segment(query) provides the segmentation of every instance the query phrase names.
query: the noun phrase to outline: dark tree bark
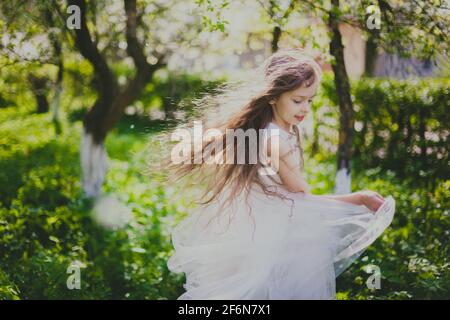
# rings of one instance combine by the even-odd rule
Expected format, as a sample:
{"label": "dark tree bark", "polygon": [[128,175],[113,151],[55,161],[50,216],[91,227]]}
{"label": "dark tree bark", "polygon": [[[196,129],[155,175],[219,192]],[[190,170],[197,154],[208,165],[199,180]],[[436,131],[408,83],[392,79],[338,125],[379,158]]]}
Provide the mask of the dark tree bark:
{"label": "dark tree bark", "polygon": [[[55,127],[55,131],[58,136],[62,131],[60,122],[58,116],[60,105],[60,100],[62,89],[64,66],[63,55],[61,41],[57,33],[54,31],[50,32],[49,36],[53,49],[53,53],[56,60],[56,64],[58,68],[57,76],[56,80],[54,84],[54,94],[53,98],[51,102],[52,116],[52,121]],[[53,16],[52,12],[48,7],[45,11],[45,16],[50,28],[56,26]]]}
{"label": "dark tree bark", "polygon": [[339,142],[337,158],[337,169],[338,173],[342,169],[346,169],[348,175],[350,174],[352,154],[352,146],[354,130],[354,112],[350,92],[350,86],[344,60],[344,47],[342,43],[342,37],[339,28],[339,20],[335,13],[338,12],[339,4],[339,0],[331,0],[333,7],[329,14],[328,26],[333,35],[330,44],[330,52],[335,60],[332,64],[332,68],[334,73],[334,82],[336,87],[340,112]]}
{"label": "dark tree bark", "polygon": [[272,53],[274,53],[278,51],[278,45],[281,35],[282,32],[280,27],[279,26],[275,26],[273,29],[272,34],[272,38],[271,47]]}
{"label": "dark tree bark", "polygon": [[88,195],[95,195],[99,193],[104,174],[100,172],[106,170],[106,166],[98,163],[106,161],[106,154],[104,150],[103,143],[109,131],[115,126],[122,116],[126,107],[138,98],[146,84],[150,82],[156,70],[164,66],[164,56],[159,56],[156,64],[151,65],[147,61],[142,44],[137,40],[136,31],[138,22],[136,0],[124,0],[124,4],[126,16],[126,30],[127,52],[134,62],[136,73],[123,87],[119,86],[115,75],[93,41],[87,27],[86,18],[86,4],[84,0],[68,0],[68,4],[79,6],[81,13],[81,29],[75,29],[75,40],[80,53],[92,64],[98,88],[98,98],[86,114],[83,122],[85,131],[82,142],[87,146],[82,145],[81,158],[85,173],[83,177],[84,182],[84,189]]}
{"label": "dark tree bark", "polygon": [[55,128],[56,134],[60,134],[62,132],[61,125],[60,121],[59,120],[58,115],[60,107],[62,87],[64,69],[63,56],[60,47],[58,43],[58,49],[55,46],[55,50],[59,51],[58,64],[58,70],[57,77],[55,85],[55,94],[52,103],[52,113],[53,113],[52,117]]}
{"label": "dark tree bark", "polygon": [[154,66],[148,63],[144,54],[143,49],[136,36],[137,19],[136,6],[136,0],[124,0],[125,9],[127,17],[126,27],[127,52],[132,58],[136,68],[136,73],[134,78],[130,79],[123,89],[119,88],[116,78],[107,63],[92,40],[87,27],[85,12],[86,12],[85,1],[81,0],[70,0],[69,4],[79,5],[81,12],[81,28],[75,30],[76,36],[76,42],[82,55],[93,65],[96,78],[99,84],[99,95],[97,100],[92,108],[87,113],[84,120],[84,125],[87,132],[92,133],[96,142],[101,143],[105,138],[107,134],[116,124],[123,114],[126,107],[136,99],[138,98],[142,90],[151,79],[155,71],[163,66],[162,56]]}
{"label": "dark tree bark", "polygon": [[277,2],[273,0],[270,0],[269,5],[270,5],[269,10],[269,15],[272,21],[275,21],[277,24],[273,27],[272,34],[271,49],[272,53],[278,52],[279,46],[279,42],[283,31],[281,26],[284,25],[283,21],[288,18],[295,8],[298,3],[299,2],[295,0],[291,0],[288,7],[281,18],[275,18],[276,13],[275,11],[277,6]]}
{"label": "dark tree bark", "polygon": [[32,75],[34,74],[29,74],[28,78],[35,98],[37,107],[36,110],[37,113],[45,113],[49,111],[49,105],[47,97],[48,91],[48,79],[44,77],[38,76]]}
{"label": "dark tree bark", "polygon": [[372,77],[374,74],[377,56],[377,50],[378,46],[377,44],[377,40],[379,37],[379,31],[375,29],[375,30],[370,31],[366,44],[365,57],[365,68],[364,75],[368,77]]}

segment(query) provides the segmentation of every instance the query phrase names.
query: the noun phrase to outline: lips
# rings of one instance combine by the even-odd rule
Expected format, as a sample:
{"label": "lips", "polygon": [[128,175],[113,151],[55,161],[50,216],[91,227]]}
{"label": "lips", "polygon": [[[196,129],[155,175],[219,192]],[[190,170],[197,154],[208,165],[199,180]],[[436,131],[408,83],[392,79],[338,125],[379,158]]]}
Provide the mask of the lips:
{"label": "lips", "polygon": [[300,116],[295,116],[295,117],[298,121],[302,121],[305,117],[304,115]]}

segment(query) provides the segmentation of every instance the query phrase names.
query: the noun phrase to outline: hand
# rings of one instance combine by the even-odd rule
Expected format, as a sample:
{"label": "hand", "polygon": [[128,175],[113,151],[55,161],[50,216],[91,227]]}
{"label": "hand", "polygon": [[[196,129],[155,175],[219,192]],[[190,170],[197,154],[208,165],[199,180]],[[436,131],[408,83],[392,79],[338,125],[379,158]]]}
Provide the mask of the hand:
{"label": "hand", "polygon": [[383,204],[385,200],[381,195],[376,192],[369,190],[365,190],[363,191],[359,191],[358,193],[360,196],[361,201],[360,201],[362,205],[364,205],[369,209],[372,211],[377,211],[382,204]]}

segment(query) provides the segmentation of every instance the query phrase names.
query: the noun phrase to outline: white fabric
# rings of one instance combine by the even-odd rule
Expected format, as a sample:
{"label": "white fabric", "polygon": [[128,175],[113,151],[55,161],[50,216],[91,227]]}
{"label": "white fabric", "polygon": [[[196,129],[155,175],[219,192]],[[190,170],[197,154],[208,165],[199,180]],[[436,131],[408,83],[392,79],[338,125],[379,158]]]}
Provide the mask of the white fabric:
{"label": "white fabric", "polygon": [[[247,204],[244,193],[240,195],[232,205],[221,210],[220,205],[230,191],[224,190],[220,199],[205,207],[199,207],[176,226],[172,233],[174,252],[168,262],[169,269],[174,272],[184,272],[186,275],[185,292],[177,299],[335,299],[335,278],[342,272],[374,241],[379,237],[392,221],[395,210],[395,201],[390,195],[376,213],[363,206],[303,193],[291,193],[278,187],[278,191],[293,200],[284,200],[274,196],[267,196],[255,187],[251,192]],[[289,134],[286,132],[280,132],[281,136]]]}

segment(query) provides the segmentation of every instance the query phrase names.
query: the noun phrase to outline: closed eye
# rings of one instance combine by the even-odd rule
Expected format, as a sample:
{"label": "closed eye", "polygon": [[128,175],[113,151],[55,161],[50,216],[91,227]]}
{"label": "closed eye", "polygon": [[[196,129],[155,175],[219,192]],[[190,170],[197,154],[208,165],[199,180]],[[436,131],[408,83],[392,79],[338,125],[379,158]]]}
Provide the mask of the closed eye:
{"label": "closed eye", "polygon": [[[294,103],[298,104],[302,103],[303,100],[298,101],[300,100],[293,100]],[[312,103],[313,99],[308,99],[308,103]]]}

